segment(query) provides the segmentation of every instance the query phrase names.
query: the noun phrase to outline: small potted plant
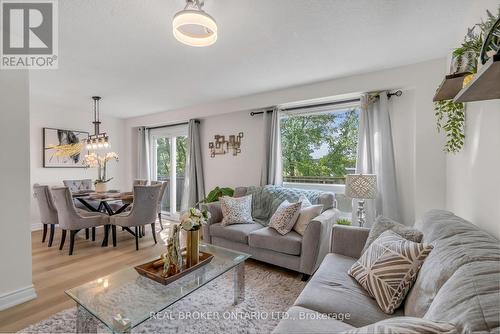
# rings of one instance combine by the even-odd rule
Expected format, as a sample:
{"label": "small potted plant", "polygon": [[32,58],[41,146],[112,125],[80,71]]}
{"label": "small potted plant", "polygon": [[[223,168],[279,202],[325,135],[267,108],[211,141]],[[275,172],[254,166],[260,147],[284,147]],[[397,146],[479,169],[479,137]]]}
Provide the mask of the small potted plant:
{"label": "small potted plant", "polygon": [[112,160],[118,161],[118,155],[114,152],[109,152],[104,155],[99,155],[93,152],[85,156],[85,164],[87,167],[94,168],[98,168],[98,178],[94,182],[96,192],[102,193],[107,191],[107,184],[112,178],[107,179],[107,163]]}
{"label": "small potted plant", "polygon": [[191,208],[181,216],[180,222],[181,228],[187,232],[186,254],[186,258],[187,268],[197,264],[199,261],[199,231],[202,225],[207,223],[210,218],[210,213],[206,210],[200,210],[196,208]]}

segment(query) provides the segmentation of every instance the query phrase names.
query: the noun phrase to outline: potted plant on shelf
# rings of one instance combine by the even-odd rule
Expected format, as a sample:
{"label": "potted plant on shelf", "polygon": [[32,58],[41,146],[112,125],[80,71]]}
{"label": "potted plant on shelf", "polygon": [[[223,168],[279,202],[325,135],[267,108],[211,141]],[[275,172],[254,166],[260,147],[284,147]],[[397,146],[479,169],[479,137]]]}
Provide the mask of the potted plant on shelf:
{"label": "potted plant on shelf", "polygon": [[118,162],[118,157],[117,153],[113,152],[109,152],[103,155],[99,155],[94,152],[85,156],[85,166],[92,168],[98,168],[98,178],[94,182],[96,192],[102,193],[107,191],[107,183],[114,178],[107,178],[107,163],[113,160]]}
{"label": "potted plant on shelf", "polygon": [[181,227],[187,232],[186,249],[186,260],[187,268],[197,264],[199,261],[199,231],[202,225],[207,223],[210,218],[210,213],[206,210],[200,210],[196,208],[191,208],[181,216],[180,223]]}

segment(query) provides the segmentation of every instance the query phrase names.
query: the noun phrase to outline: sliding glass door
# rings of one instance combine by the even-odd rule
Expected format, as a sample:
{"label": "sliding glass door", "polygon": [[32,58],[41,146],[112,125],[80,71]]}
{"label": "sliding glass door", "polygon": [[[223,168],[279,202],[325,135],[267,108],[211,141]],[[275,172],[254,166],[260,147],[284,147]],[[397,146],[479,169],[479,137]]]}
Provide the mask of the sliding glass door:
{"label": "sliding glass door", "polygon": [[150,156],[151,162],[151,174],[153,180],[169,182],[162,202],[162,212],[173,217],[177,217],[181,209],[181,203],[184,189],[186,157],[187,153],[187,125],[178,126],[155,129],[150,131],[150,142],[151,152]]}

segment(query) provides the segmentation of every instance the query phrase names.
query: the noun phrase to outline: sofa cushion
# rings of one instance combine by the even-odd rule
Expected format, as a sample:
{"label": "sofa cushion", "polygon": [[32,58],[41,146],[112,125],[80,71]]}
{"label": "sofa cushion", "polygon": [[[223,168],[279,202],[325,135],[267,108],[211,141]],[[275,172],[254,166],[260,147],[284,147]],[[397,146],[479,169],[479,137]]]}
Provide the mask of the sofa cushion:
{"label": "sofa cushion", "polygon": [[466,264],[477,261],[500,261],[500,245],[497,239],[470,223],[448,211],[432,210],[423,215],[422,219],[416,223],[416,228],[423,232],[424,236],[422,241],[426,243],[432,243],[434,248],[422,266],[414,285],[407,297],[405,304],[405,315],[422,318],[429,308],[439,290],[454,273],[457,269]]}
{"label": "sofa cushion", "polygon": [[261,248],[292,255],[300,255],[301,252],[302,238],[299,234],[294,231],[289,232],[285,235],[282,235],[272,228],[266,227],[261,229],[251,232],[248,238],[248,243],[250,247]]}
{"label": "sofa cushion", "polygon": [[373,324],[363,327],[349,330],[341,333],[344,334],[368,334],[391,333],[404,333],[409,334],[414,333],[437,334],[456,334],[457,331],[454,325],[447,323],[440,323],[420,318],[410,317],[393,317],[395,318],[383,320]]}
{"label": "sofa cushion", "polygon": [[308,333],[337,333],[354,329],[354,327],[348,324],[333,318],[329,317],[325,314],[320,313],[298,306],[293,306],[286,312],[286,316],[271,333],[276,334],[299,333]]}
{"label": "sofa cushion", "polygon": [[500,263],[497,261],[477,261],[464,265],[459,268],[441,288],[435,297],[424,318],[437,321],[454,323],[460,333],[468,333],[491,332],[500,333]]}
{"label": "sofa cushion", "polygon": [[251,232],[265,228],[261,225],[256,223],[246,224],[236,224],[225,226],[219,223],[209,225],[210,235],[213,236],[241,243],[248,244],[248,236]]}
{"label": "sofa cushion", "polygon": [[412,242],[402,237],[393,231],[387,230],[380,235],[368,248],[358,261],[352,266],[348,273],[358,281],[377,302],[382,310],[386,313],[391,314],[400,306],[416,279],[420,267],[431,251],[433,247],[429,244]]}
{"label": "sofa cushion", "polygon": [[386,314],[380,309],[375,300],[371,298],[367,292],[351,277],[347,273],[348,269],[356,262],[356,259],[334,253],[330,253],[324,259],[321,265],[297,299],[295,305],[307,308],[322,313],[326,313],[337,314],[341,313],[345,315],[349,314],[349,320],[346,316],[345,322],[355,327],[362,327],[393,316],[402,315],[402,308],[398,309],[393,315]]}

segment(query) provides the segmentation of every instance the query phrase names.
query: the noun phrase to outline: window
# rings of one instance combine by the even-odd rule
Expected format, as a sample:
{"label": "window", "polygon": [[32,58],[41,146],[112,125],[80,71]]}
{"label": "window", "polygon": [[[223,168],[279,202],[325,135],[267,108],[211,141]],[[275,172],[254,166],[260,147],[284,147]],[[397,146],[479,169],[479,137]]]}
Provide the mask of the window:
{"label": "window", "polygon": [[159,181],[169,181],[166,189],[162,204],[162,212],[175,216],[180,212],[182,199],[184,188],[187,147],[187,126],[177,126],[154,129],[150,131],[150,142],[151,152],[150,156],[151,162],[151,171],[152,179]]}
{"label": "window", "polygon": [[288,183],[341,185],[345,184],[345,175],[355,171],[358,135],[359,115],[359,103],[327,110],[323,106],[322,110],[311,112],[298,111],[292,112],[284,111],[281,121],[281,142],[282,150],[283,182]]}

